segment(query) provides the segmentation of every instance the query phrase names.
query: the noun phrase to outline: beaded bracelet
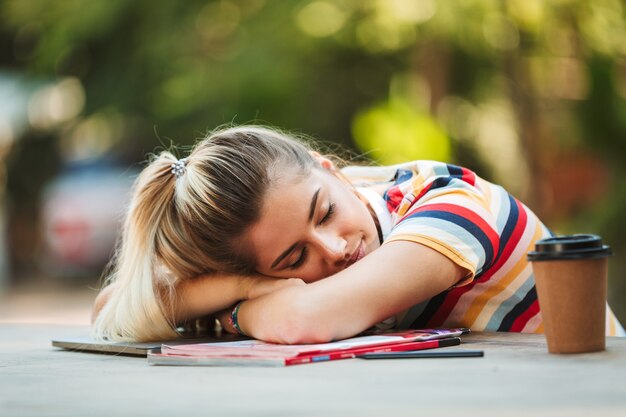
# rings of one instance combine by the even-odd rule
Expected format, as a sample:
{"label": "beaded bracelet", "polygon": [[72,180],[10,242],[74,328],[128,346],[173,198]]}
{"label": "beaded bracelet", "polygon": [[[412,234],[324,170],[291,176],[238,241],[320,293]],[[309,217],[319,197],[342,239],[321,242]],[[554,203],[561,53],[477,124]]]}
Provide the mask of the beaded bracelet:
{"label": "beaded bracelet", "polygon": [[234,327],[238,334],[242,335],[243,336],[248,336],[243,331],[240,326],[238,322],[238,312],[240,308],[243,301],[239,301],[235,306],[231,312],[229,320],[229,323]]}

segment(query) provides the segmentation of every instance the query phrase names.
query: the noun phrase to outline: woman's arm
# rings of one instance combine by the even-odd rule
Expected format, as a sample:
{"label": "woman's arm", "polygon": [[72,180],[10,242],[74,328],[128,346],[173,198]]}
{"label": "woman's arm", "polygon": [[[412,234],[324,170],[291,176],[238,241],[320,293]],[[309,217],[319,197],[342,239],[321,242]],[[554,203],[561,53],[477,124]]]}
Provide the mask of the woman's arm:
{"label": "woman's arm", "polygon": [[279,343],[307,343],[324,342],[352,336],[389,317],[421,301],[431,298],[452,286],[468,275],[468,271],[435,250],[413,242],[397,241],[386,244],[350,267],[326,279],[304,286],[295,286],[243,303],[238,314],[239,324],[243,331],[256,338]]}
{"label": "woman's arm", "polygon": [[[227,308],[241,300],[255,298],[288,286],[304,284],[300,279],[279,279],[259,275],[249,276],[230,274],[216,273],[185,280],[176,286],[173,310],[175,322],[179,323],[208,315]],[[94,303],[91,320],[93,323],[98,314],[113,294],[116,288],[114,283],[101,290]]]}
{"label": "woman's arm", "polygon": [[179,322],[197,318],[223,310],[242,300],[253,299],[289,286],[304,284],[301,279],[285,279],[275,278],[259,275],[250,276],[223,274],[219,273],[200,277],[182,282],[176,289],[176,301],[175,311],[176,321]]}

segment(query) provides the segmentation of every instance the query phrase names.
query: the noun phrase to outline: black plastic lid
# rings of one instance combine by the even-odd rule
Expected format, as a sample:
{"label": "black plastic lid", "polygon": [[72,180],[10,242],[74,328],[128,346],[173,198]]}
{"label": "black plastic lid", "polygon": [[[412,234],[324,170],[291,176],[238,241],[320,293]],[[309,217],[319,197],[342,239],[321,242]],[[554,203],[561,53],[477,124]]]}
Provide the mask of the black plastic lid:
{"label": "black plastic lid", "polygon": [[593,234],[578,234],[574,235],[559,236],[542,239],[536,242],[535,250],[528,253],[527,260],[532,261],[556,260],[579,259],[588,259],[605,257],[613,255],[611,249],[608,245],[603,245],[601,237]]}

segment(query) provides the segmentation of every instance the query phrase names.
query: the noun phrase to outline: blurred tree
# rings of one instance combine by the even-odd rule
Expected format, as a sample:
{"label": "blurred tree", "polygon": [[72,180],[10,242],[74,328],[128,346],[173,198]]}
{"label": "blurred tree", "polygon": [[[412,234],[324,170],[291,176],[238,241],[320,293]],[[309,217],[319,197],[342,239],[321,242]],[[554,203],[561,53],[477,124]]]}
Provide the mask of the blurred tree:
{"label": "blurred tree", "polygon": [[295,23],[300,5],[292,2],[266,2],[262,0],[163,2],[156,8],[153,2],[124,0],[66,1],[39,0],[27,2],[9,0],[2,3],[6,41],[15,45],[14,54],[1,57],[3,64],[24,70],[33,76],[52,77],[78,77],[87,93],[84,116],[113,111],[122,116],[122,125],[138,127],[128,135],[150,147],[156,142],[150,126],[157,126],[159,133],[183,143],[190,143],[206,129],[228,122],[244,123],[253,120],[265,120],[282,127],[302,129],[323,137],[349,143],[348,121],[357,106],[384,95],[391,74],[400,67],[400,63],[370,55],[356,48],[346,49],[335,43],[306,36]]}

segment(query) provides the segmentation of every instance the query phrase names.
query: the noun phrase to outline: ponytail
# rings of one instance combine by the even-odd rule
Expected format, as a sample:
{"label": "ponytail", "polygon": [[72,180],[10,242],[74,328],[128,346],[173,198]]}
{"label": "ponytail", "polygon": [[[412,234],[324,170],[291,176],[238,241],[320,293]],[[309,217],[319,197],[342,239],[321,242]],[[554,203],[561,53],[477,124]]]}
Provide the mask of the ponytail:
{"label": "ponytail", "polygon": [[[97,317],[92,327],[92,334],[95,338],[119,341],[142,341],[171,339],[176,337],[175,325],[171,308],[174,282],[167,280],[162,267],[160,272],[155,246],[160,225],[168,208],[173,202],[177,177],[171,171],[171,165],[177,160],[170,152],[163,152],[158,158],[142,171],[136,182],[127,217],[125,221],[121,244],[118,251],[113,272],[107,279],[107,283],[115,286],[111,296]],[[160,281],[154,277],[164,277]]]}

